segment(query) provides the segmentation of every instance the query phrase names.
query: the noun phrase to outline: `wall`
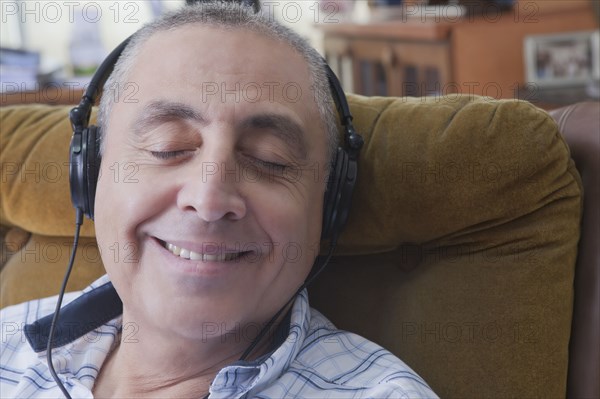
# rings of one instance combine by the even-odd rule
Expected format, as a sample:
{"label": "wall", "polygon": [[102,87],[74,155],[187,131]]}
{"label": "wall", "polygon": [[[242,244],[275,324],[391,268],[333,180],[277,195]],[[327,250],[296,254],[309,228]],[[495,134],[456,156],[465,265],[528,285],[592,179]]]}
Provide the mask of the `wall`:
{"label": "wall", "polygon": [[[0,47],[23,48],[40,52],[45,62],[69,64],[69,48],[74,22],[77,18],[82,18],[98,26],[105,53],[107,53],[146,22],[153,18],[152,1],[116,0],[79,1],[27,0],[0,0]],[[322,21],[330,15],[321,11],[317,0],[272,0],[262,0],[263,9],[271,13],[272,17],[287,25],[309,39],[317,48],[321,47],[322,36],[313,26],[316,22]],[[160,2],[165,10],[177,9],[184,4],[184,0],[164,0]]]}

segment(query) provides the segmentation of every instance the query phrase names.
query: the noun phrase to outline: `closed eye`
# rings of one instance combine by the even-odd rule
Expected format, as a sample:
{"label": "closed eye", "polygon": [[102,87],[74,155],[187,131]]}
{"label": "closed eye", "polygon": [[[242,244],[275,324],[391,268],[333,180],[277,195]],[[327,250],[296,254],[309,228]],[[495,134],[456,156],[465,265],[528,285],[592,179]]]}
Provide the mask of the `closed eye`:
{"label": "closed eye", "polygon": [[253,165],[253,167],[256,167],[265,171],[274,172],[282,172],[291,165],[281,161],[275,161],[263,159],[263,157],[256,155],[246,154],[242,154],[242,158],[247,165]]}
{"label": "closed eye", "polygon": [[278,171],[282,171],[286,169],[288,165],[275,162],[267,161],[256,158],[254,158],[254,162],[260,165],[261,167],[269,169]]}
{"label": "closed eye", "polygon": [[184,156],[191,151],[185,150],[178,150],[176,151],[150,151],[151,154],[156,158],[165,160],[178,158]]}

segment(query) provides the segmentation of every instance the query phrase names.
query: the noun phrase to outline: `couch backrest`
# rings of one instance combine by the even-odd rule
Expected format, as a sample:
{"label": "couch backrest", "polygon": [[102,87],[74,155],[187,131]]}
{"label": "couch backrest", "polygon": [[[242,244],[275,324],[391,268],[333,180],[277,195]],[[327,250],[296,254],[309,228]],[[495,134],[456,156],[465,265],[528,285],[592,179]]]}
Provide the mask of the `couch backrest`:
{"label": "couch backrest", "polygon": [[[311,290],[311,303],[344,329],[355,331],[389,348],[423,376],[442,397],[554,397],[565,396],[573,299],[573,281],[582,206],[581,182],[566,145],[549,115],[525,102],[460,96],[417,98],[349,98],[357,127],[367,140],[360,161],[359,181],[347,230],[340,239],[337,255]],[[5,291],[18,295],[31,286],[30,276],[40,276],[42,286],[65,269],[63,259],[49,256],[48,248],[63,247],[73,229],[73,213],[69,200],[66,161],[69,136],[66,108],[30,107],[23,109],[2,109],[2,180],[0,223],[35,233],[23,249],[10,259],[2,271],[2,303],[7,305]],[[80,254],[77,269],[94,270],[100,264],[88,255]],[[27,172],[37,168],[42,178],[35,182]],[[41,171],[56,166],[60,172],[44,176]],[[73,288],[87,283],[88,275],[73,283]],[[84,230],[85,236],[94,236],[91,224]],[[48,292],[56,292],[57,282]],[[60,256],[69,255],[65,247]]]}
{"label": "couch backrest", "polygon": [[573,293],[573,280],[581,213],[581,182],[566,145],[548,114],[524,102],[464,98],[380,99],[353,97],[352,104],[358,129],[366,135],[366,150],[360,166],[359,182],[366,182],[355,195],[349,229],[341,238],[340,252],[361,256],[338,257],[311,292],[312,303],[340,327],[360,333],[391,349],[425,378],[442,397],[562,397],[566,392],[569,343]]}

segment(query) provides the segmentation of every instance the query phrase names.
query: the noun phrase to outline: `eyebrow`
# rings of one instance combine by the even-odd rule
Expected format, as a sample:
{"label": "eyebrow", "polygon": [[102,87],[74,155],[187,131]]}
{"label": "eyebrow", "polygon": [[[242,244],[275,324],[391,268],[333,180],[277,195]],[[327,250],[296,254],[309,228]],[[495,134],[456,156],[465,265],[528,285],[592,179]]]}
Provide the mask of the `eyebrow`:
{"label": "eyebrow", "polygon": [[278,114],[260,114],[250,116],[241,122],[241,126],[243,129],[267,131],[280,139],[290,147],[300,159],[306,159],[307,155],[307,148],[304,130],[299,124],[287,116]]}
{"label": "eyebrow", "polygon": [[183,103],[173,102],[162,100],[154,100],[147,104],[143,109],[140,115],[134,120],[132,129],[140,136],[158,126],[164,123],[176,121],[187,120],[197,122],[204,125],[208,123],[206,118],[199,112],[193,108]]}

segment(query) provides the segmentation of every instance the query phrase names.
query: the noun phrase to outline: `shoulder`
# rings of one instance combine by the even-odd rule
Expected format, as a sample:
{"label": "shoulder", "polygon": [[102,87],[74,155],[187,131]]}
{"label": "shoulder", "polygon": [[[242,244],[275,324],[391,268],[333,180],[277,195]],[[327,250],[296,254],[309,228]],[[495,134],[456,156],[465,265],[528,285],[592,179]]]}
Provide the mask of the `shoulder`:
{"label": "shoulder", "polygon": [[2,339],[1,343],[3,364],[5,357],[5,350],[11,349],[15,349],[23,345],[29,346],[26,339],[24,329],[26,325],[31,323],[54,312],[56,304],[57,296],[30,301],[0,309],[0,318],[2,325]]}
{"label": "shoulder", "polygon": [[[4,308],[0,310],[0,318],[2,333],[0,348],[0,390],[3,397],[32,397],[40,395],[49,397],[55,396],[58,389],[51,378],[45,359],[45,349],[37,353],[29,342],[46,339],[50,328],[28,328],[26,334],[26,326],[32,326],[36,322],[54,314],[58,296],[30,301]],[[82,292],[72,292],[64,295],[62,304],[64,306],[81,296]]]}
{"label": "shoulder", "polygon": [[0,359],[0,368],[2,371],[0,378],[0,384],[2,392],[10,396],[8,393],[20,383],[23,375],[28,368],[39,362],[38,356],[29,344],[25,334],[25,326],[30,323],[53,312],[53,307],[56,303],[56,297],[26,302],[21,304],[11,306],[0,310],[1,330]]}
{"label": "shoulder", "polygon": [[313,384],[322,384],[322,387],[337,390],[354,390],[359,397],[397,397],[402,394],[408,397],[436,397],[424,380],[408,366],[392,353],[378,345],[356,334],[337,329],[329,320],[316,310],[311,309],[310,322],[310,328],[297,356],[291,366],[298,374],[309,376]]}
{"label": "shoulder", "polygon": [[[53,313],[57,302],[57,296],[30,301],[0,309],[1,335],[0,351],[1,355],[0,365],[3,371],[3,377],[9,378],[8,373],[11,371],[16,373],[20,370],[25,369],[37,361],[38,356],[31,347],[26,337],[25,330],[25,326]],[[71,301],[79,295],[79,293],[70,293],[65,295],[63,303],[67,303]]]}
{"label": "shoulder", "polygon": [[[59,295],[49,297],[30,301],[15,305],[10,306],[0,309],[0,318],[3,324],[13,325],[22,323],[25,324],[30,324],[44,317],[54,313]],[[108,282],[108,278],[106,274],[81,291],[69,292],[64,294],[61,308],[65,306],[83,294],[92,290]],[[5,328],[2,328],[2,335],[4,337]],[[2,343],[6,342],[3,339]]]}

